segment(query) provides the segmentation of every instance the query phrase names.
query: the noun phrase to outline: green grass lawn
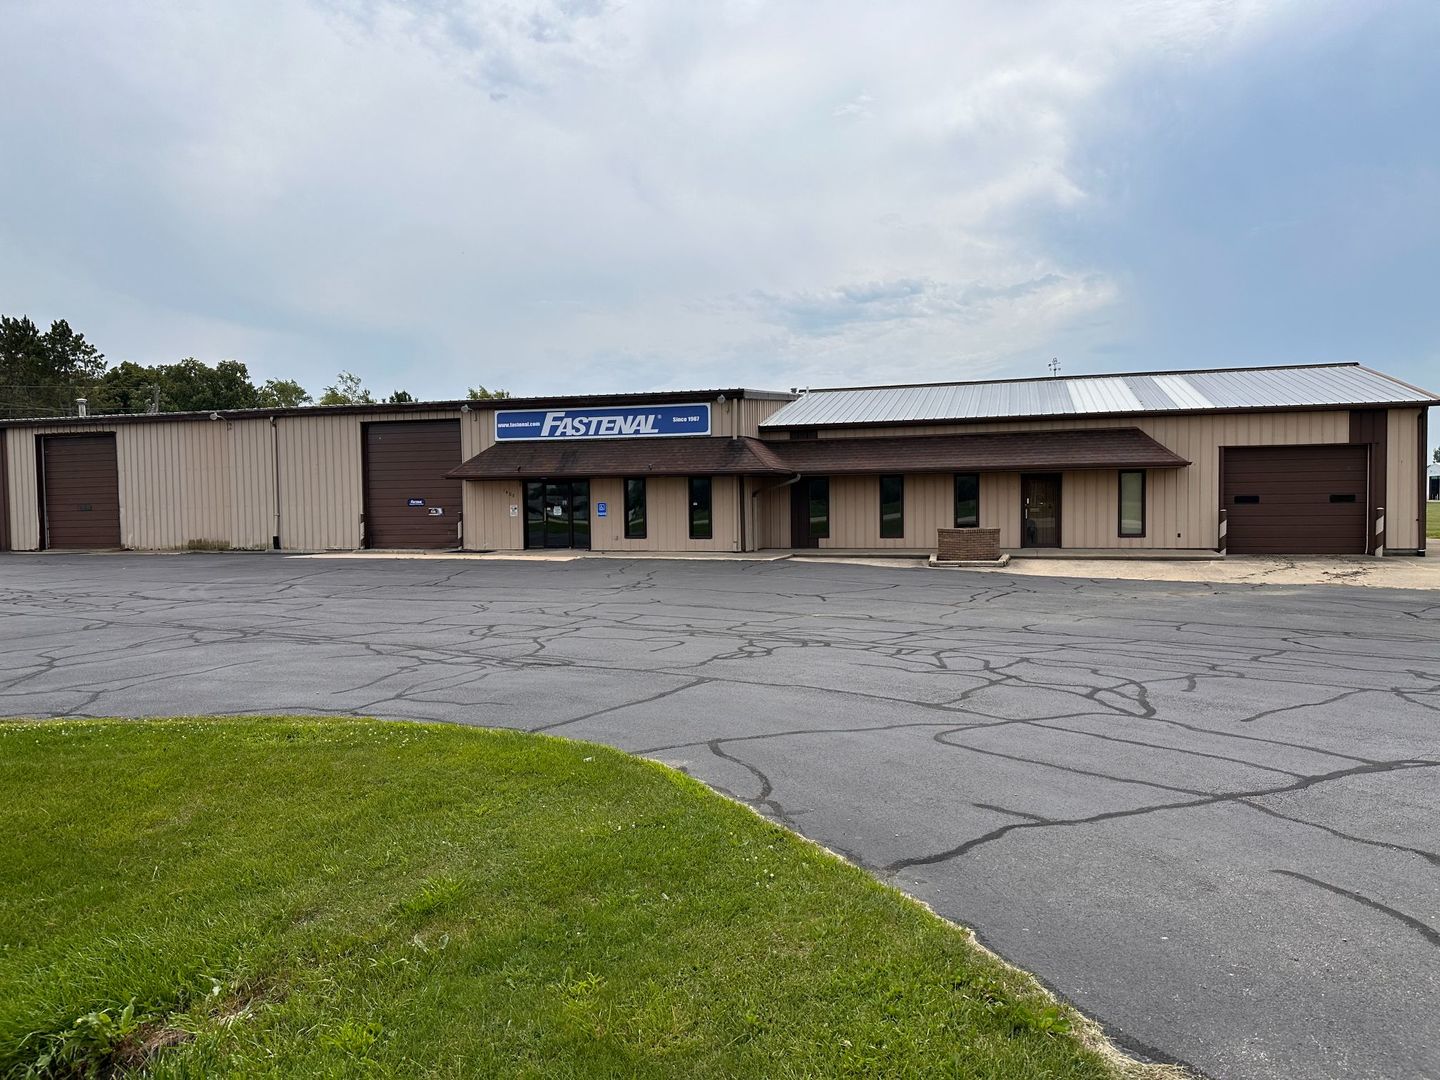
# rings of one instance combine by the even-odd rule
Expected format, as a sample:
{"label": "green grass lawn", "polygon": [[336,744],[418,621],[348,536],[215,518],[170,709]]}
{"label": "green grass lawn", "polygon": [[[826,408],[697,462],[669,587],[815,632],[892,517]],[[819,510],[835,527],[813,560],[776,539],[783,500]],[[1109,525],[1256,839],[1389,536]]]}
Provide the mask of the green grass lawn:
{"label": "green grass lawn", "polygon": [[1440,502],[1432,501],[1426,503],[1426,532],[1427,538],[1440,538]]}
{"label": "green grass lawn", "polygon": [[1107,1077],[1152,1073],[1105,1052],[1090,1025],[976,946],[968,934],[837,859],[675,772],[592,744],[450,726],[283,719],[0,722],[0,1076],[326,1076],[787,1077],[820,1076]]}

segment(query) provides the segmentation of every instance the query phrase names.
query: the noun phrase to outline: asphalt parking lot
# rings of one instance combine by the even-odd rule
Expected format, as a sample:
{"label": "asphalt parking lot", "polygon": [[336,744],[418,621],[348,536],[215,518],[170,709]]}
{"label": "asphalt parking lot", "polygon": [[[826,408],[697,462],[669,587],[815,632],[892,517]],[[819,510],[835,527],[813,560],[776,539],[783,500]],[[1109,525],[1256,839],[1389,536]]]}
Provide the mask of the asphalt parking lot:
{"label": "asphalt parking lot", "polygon": [[978,932],[983,941],[1103,1022],[1122,1044],[1223,1077],[1440,1077],[1440,591],[1085,580],[794,562],[335,560],[259,555],[0,556],[0,715],[144,715],[247,712],[356,714],[517,727],[601,741],[675,764],[856,861]]}

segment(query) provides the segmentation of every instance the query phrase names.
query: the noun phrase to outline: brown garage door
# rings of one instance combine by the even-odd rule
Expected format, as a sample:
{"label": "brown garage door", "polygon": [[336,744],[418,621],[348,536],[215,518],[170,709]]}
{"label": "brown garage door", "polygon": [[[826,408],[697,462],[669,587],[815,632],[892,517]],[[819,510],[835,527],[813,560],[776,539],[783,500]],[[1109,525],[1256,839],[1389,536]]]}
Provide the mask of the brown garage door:
{"label": "brown garage door", "polygon": [[1233,553],[1282,554],[1344,554],[1366,552],[1367,446],[1329,445],[1322,446],[1225,448],[1223,503],[1228,512],[1228,550]]}
{"label": "brown garage door", "polygon": [[365,510],[365,545],[374,548],[453,548],[459,545],[458,524],[461,506],[461,481],[444,477],[461,462],[460,421],[442,420],[368,423],[364,427]]}
{"label": "brown garage door", "polygon": [[43,545],[47,548],[115,548],[121,546],[117,460],[114,434],[76,436],[41,436],[39,466],[42,491],[43,523]]}

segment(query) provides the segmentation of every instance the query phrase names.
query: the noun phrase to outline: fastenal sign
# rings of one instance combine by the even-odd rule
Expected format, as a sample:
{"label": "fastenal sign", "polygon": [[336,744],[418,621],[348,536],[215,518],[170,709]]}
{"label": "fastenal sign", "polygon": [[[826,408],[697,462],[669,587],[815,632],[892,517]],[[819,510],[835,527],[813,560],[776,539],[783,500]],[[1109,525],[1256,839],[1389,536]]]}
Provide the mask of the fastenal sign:
{"label": "fastenal sign", "polygon": [[548,410],[498,410],[495,415],[496,441],[582,439],[710,435],[710,404],[684,404],[601,407]]}

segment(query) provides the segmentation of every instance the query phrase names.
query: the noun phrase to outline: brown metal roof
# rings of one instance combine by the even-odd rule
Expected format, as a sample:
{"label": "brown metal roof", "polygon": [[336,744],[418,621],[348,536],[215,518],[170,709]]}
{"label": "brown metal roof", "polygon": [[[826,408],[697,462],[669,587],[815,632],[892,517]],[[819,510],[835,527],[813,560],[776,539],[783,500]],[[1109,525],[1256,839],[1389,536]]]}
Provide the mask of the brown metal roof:
{"label": "brown metal roof", "polygon": [[1186,466],[1190,463],[1136,428],[1121,428],[862,438],[804,440],[768,443],[791,472],[820,474],[930,472],[966,472],[1108,468],[1169,468]]}
{"label": "brown metal roof", "polygon": [[619,476],[850,474],[1182,467],[1190,463],[1135,428],[867,438],[766,441],[748,437],[519,441],[495,444],[450,472],[448,476],[466,479],[543,478]]}
{"label": "brown metal roof", "polygon": [[446,474],[463,479],[545,478],[621,476],[744,475],[788,475],[786,468],[777,461],[768,444],[751,437],[691,437],[679,438],[522,441],[496,443]]}

